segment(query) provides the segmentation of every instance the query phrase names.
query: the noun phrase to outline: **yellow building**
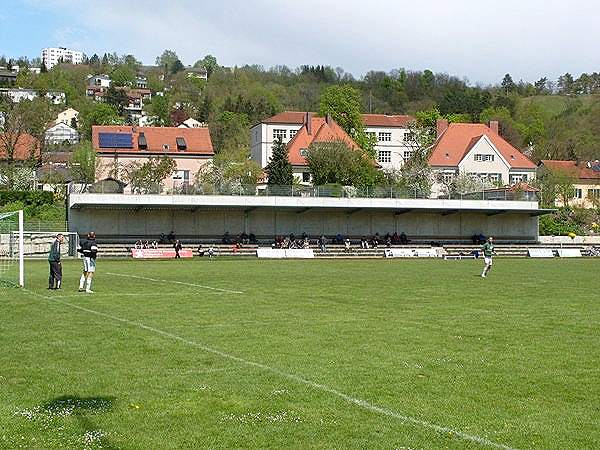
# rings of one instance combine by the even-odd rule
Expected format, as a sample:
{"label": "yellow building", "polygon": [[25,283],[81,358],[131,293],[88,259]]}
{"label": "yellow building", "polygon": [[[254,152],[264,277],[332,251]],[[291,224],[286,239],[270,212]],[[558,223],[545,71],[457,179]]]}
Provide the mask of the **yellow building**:
{"label": "yellow building", "polygon": [[[572,175],[575,177],[573,196],[569,201],[569,206],[573,206],[587,208],[600,207],[600,161],[584,162],[561,160],[542,160],[539,166],[540,170],[562,171]],[[558,207],[564,206],[562,199],[557,198],[554,204]]]}

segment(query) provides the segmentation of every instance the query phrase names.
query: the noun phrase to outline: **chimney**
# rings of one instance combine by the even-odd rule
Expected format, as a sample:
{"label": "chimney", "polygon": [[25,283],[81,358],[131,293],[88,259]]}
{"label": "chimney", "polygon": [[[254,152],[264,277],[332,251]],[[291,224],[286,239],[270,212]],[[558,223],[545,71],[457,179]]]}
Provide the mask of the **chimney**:
{"label": "chimney", "polygon": [[332,118],[330,114],[328,114],[330,113],[326,114],[325,120],[327,124],[331,124],[332,120]]}
{"label": "chimney", "polygon": [[308,135],[312,135],[312,113],[307,111],[305,121],[305,127],[306,125]]}
{"label": "chimney", "polygon": [[489,127],[495,134],[499,135],[499,122],[497,121],[490,121],[489,126]]}
{"label": "chimney", "polygon": [[439,137],[442,133],[446,131],[449,125],[448,120],[444,119],[437,119],[436,123],[436,127],[437,137]]}

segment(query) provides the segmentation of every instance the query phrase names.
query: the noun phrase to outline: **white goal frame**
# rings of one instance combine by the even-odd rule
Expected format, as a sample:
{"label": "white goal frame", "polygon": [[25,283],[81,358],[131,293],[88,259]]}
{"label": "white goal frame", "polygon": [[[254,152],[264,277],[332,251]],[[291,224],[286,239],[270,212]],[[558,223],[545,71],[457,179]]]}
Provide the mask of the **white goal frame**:
{"label": "white goal frame", "polygon": [[[16,232],[17,236],[18,248],[18,267],[19,269],[18,284],[21,288],[25,286],[24,278],[24,214],[22,209],[18,211],[0,214],[0,216],[2,219],[10,217],[16,215],[18,216],[18,231]],[[10,235],[15,232],[9,232],[9,236]]]}

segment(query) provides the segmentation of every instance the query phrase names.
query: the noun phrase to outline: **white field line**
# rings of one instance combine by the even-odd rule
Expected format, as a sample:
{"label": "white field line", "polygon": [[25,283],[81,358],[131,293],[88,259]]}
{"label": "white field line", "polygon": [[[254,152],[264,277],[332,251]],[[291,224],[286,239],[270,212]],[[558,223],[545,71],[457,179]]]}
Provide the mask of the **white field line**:
{"label": "white field line", "polygon": [[507,445],[495,442],[483,437],[466,433],[455,429],[435,424],[424,420],[399,413],[387,408],[379,406],[362,399],[351,396],[326,385],[309,380],[297,375],[280,370],[255,361],[245,359],[171,333],[134,321],[90,309],[37,293],[23,288],[23,290],[31,295],[99,316],[130,325],[163,336],[228,360],[234,361],[244,365],[264,370],[300,384],[308,386],[316,390],[328,393],[368,411],[402,421],[424,429],[432,430],[439,433],[450,435],[484,446],[506,450],[519,450]]}
{"label": "white field line", "polygon": [[[150,297],[155,298],[158,296],[156,294],[142,293],[100,293],[96,292],[91,295],[92,298],[99,297]],[[81,292],[81,293],[69,295],[57,295],[47,296],[50,298],[59,298],[63,299],[72,298],[84,298],[91,296],[85,292]],[[189,293],[169,293],[169,297],[187,297],[195,295],[201,293],[197,292],[191,292]],[[216,295],[222,295],[222,293],[215,292],[211,292],[211,294]]]}
{"label": "white field line", "polygon": [[165,280],[146,277],[141,276],[120,274],[107,272],[108,275],[129,278],[138,279],[156,282],[167,283],[171,283],[200,288],[212,290],[222,292],[236,294],[242,294],[245,292],[218,288],[202,285],[172,280]]}

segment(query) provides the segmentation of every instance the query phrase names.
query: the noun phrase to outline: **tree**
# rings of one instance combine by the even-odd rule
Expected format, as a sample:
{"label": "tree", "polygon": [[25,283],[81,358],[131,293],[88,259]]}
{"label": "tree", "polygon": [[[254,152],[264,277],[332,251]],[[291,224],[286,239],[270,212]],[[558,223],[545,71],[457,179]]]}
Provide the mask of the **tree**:
{"label": "tree", "polygon": [[46,73],[48,72],[47,67],[44,61],[42,61],[40,69],[40,73]]}
{"label": "tree", "polygon": [[289,162],[287,146],[283,142],[281,138],[273,142],[272,151],[272,156],[265,169],[268,176],[268,185],[278,185],[287,186],[292,184],[294,179],[291,162]]}
{"label": "tree", "polygon": [[506,95],[515,90],[516,86],[510,74],[506,73],[502,81],[501,85]]}
{"label": "tree", "polygon": [[117,109],[113,106],[106,103],[93,103],[90,105],[86,105],[86,108],[81,110],[79,118],[80,122],[80,131],[84,138],[91,139],[92,129],[92,125],[114,125],[121,124],[122,120],[118,113]]}
{"label": "tree", "polygon": [[161,96],[160,95],[156,95],[152,98],[150,102],[146,102],[144,106],[149,116],[153,117],[153,126],[171,126],[171,100],[169,96],[165,94]]}
{"label": "tree", "polygon": [[315,185],[337,184],[362,188],[373,186],[384,180],[382,175],[376,168],[373,160],[360,150],[353,150],[343,141],[315,142],[309,147],[306,159]]}
{"label": "tree", "polygon": [[166,72],[171,73],[175,73],[178,71],[174,69],[176,64],[183,65],[179,59],[178,55],[174,51],[170,50],[164,50],[160,56],[156,58],[156,65],[161,66]]}
{"label": "tree", "polygon": [[131,87],[135,85],[136,78],[136,74],[135,70],[131,67],[127,65],[121,65],[114,69],[110,76],[113,86],[124,86]]}
{"label": "tree", "polygon": [[374,140],[366,134],[362,120],[361,107],[361,99],[360,92],[350,85],[345,85],[339,86],[335,85],[327,88],[321,96],[320,101],[319,113],[323,116],[330,115],[363,150],[374,157]]}
{"label": "tree", "polygon": [[433,177],[432,170],[428,162],[431,153],[432,145],[435,139],[431,126],[431,122],[437,111],[434,109],[425,114],[417,115],[417,120],[408,125],[409,133],[404,135],[406,144],[410,149],[411,155],[404,163],[401,169],[401,178],[400,183],[402,187],[408,191],[408,194],[417,198],[428,198],[431,194],[431,190],[433,183]]}
{"label": "tree", "polygon": [[249,124],[248,118],[245,114],[226,111],[217,116],[210,125],[211,136],[215,149],[215,153],[219,153],[231,149],[236,150],[240,148],[249,148],[249,136],[247,131]]}
{"label": "tree", "polygon": [[95,182],[96,172],[98,161],[96,158],[96,153],[92,146],[91,142],[87,141],[82,141],[75,149],[71,155],[69,163],[69,168],[73,182],[82,185],[82,192],[86,191],[88,186]]}
{"label": "tree", "polygon": [[171,158],[167,156],[150,158],[146,163],[132,163],[126,167],[126,180],[131,186],[133,192],[139,194],[156,193],[160,193],[163,180],[175,172],[177,168],[177,163]]}
{"label": "tree", "polygon": [[217,58],[209,54],[202,59],[197,61],[194,65],[195,68],[204,67],[207,72],[207,77],[211,77],[211,76],[218,67]]}
{"label": "tree", "polygon": [[213,193],[223,192],[224,189],[229,189],[233,191],[237,191],[247,186],[255,186],[262,174],[262,170],[259,164],[249,159],[246,150],[222,152],[216,155],[212,162],[203,165],[195,175],[195,183],[197,188],[202,190],[203,193]]}
{"label": "tree", "polygon": [[540,190],[540,203],[544,206],[554,206],[556,200],[560,200],[565,207],[568,207],[570,201],[574,195],[574,185],[577,180],[576,176],[571,171],[556,169],[551,169],[547,167],[540,171],[539,175],[533,182]]}
{"label": "tree", "polygon": [[574,93],[574,81],[573,77],[570,73],[566,73],[560,76],[557,83],[558,89],[559,94],[565,95],[569,95]]}
{"label": "tree", "polygon": [[176,59],[170,67],[170,70],[171,74],[175,74],[185,69],[185,67],[182,62],[178,59]]}
{"label": "tree", "polygon": [[543,77],[534,83],[535,90],[537,95],[543,95],[549,93],[548,86],[547,88],[548,81],[547,77]]}
{"label": "tree", "polygon": [[117,89],[115,86],[111,85],[107,90],[104,97],[105,103],[114,107],[117,111],[119,115],[123,115],[124,109],[128,104],[128,97],[126,93],[123,89]]}

